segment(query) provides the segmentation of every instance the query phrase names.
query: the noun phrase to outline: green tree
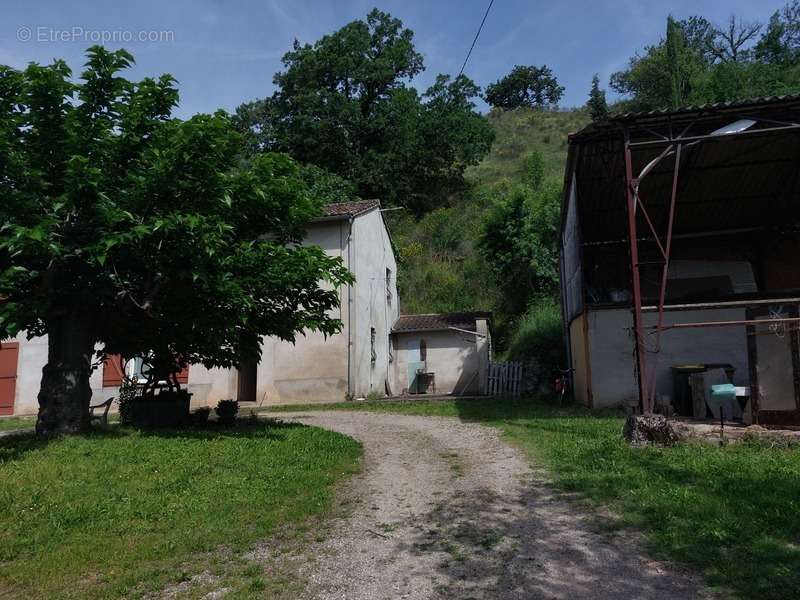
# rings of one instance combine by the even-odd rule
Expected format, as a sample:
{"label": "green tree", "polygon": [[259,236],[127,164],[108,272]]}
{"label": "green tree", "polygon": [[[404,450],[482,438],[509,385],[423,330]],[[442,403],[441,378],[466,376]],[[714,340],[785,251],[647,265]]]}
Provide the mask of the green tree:
{"label": "green tree", "polygon": [[551,69],[544,64],[540,67],[516,65],[509,74],[487,87],[485,97],[486,102],[493,107],[512,109],[522,106],[535,107],[543,107],[555,105],[559,102],[564,92],[564,87],[559,85],[557,79],[553,74]]}
{"label": "green tree", "polygon": [[703,17],[695,16],[682,21],[668,20],[666,37],[630,59],[628,68],[612,75],[610,84],[613,89],[629,97],[622,102],[628,109],[637,110],[661,109],[723,101],[731,101],[756,97],[800,92],[800,68],[797,63],[800,33],[800,2],[794,1],[773,15],[767,28],[732,17],[721,27],[714,26]]}
{"label": "green tree", "polygon": [[440,75],[433,86],[421,96],[410,84],[411,79],[423,70],[423,59],[413,46],[413,32],[388,14],[373,9],[364,21],[356,20],[310,45],[297,42],[283,58],[284,70],[275,75],[276,92],[269,98],[242,105],[236,112],[237,127],[248,135],[250,148],[257,151],[279,150],[287,152],[301,162],[314,164],[354,182],[361,197],[378,197],[389,203],[407,206],[420,213],[445,203],[454,186],[462,184],[464,169],[479,161],[489,150],[493,134],[491,127],[475,109],[474,100],[481,90],[464,75],[453,80]]}
{"label": "green tree", "polygon": [[691,20],[695,34],[689,39],[686,35],[685,29],[687,22],[676,21],[670,16],[667,21],[666,36],[655,45],[646,47],[643,54],[632,57],[626,70],[615,73],[611,76],[610,85],[614,90],[631,98],[629,102],[630,108],[637,110],[646,110],[672,108],[693,103],[702,103],[704,99],[698,99],[699,83],[709,68],[710,55],[706,45],[709,35],[697,24],[704,22],[697,18]]}
{"label": "green tree", "polygon": [[608,108],[605,91],[600,89],[599,81],[599,77],[596,73],[593,77],[587,105],[591,117],[593,121],[598,121],[606,119],[608,116]]}
{"label": "green tree", "polygon": [[782,66],[796,66],[800,59],[800,0],[793,0],[780,10],[773,13],[763,34],[754,49],[757,58],[767,63]]}
{"label": "green tree", "polygon": [[544,182],[545,172],[545,159],[543,154],[537,147],[525,156],[525,168],[527,172],[527,185],[533,190],[539,190]]}
{"label": "green tree", "polygon": [[523,314],[533,299],[554,294],[558,280],[556,241],[558,229],[561,188],[556,183],[544,182],[539,189],[534,190],[527,186],[515,186],[488,212],[478,246],[496,277],[496,282],[502,293],[499,308],[501,319],[509,323]]}
{"label": "green tree", "polygon": [[70,70],[62,60],[46,66],[31,63],[24,71],[0,66],[0,340],[24,332],[29,336],[48,335],[48,360],[42,374],[37,432],[42,435],[85,431],[89,424],[90,374],[94,357],[109,353],[151,356],[160,376],[167,377],[188,362],[228,368],[258,353],[257,338],[271,334],[289,340],[306,328],[334,334],[341,324],[327,315],[338,303],[337,286],[352,279],[339,259],[328,257],[320,248],[299,246],[304,224],[321,210],[295,162],[283,155],[261,155],[245,167],[238,163],[243,141],[226,114],[198,115],[185,122],[169,117],[179,98],[171,76],[132,82],[118,75],[134,61],[129,53],[92,47],[80,83],[73,83]]}

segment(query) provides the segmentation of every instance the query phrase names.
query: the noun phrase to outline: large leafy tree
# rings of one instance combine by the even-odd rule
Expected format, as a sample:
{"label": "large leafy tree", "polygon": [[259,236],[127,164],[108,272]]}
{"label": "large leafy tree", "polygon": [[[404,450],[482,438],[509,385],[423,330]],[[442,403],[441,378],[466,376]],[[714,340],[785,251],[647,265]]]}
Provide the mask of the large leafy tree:
{"label": "large leafy tree", "polygon": [[533,299],[552,295],[557,288],[558,277],[556,248],[557,244],[561,188],[557,182],[545,180],[539,175],[538,165],[542,162],[537,151],[527,158],[532,171],[529,184],[516,186],[507,191],[495,204],[486,216],[478,243],[484,258],[494,274],[498,286],[502,292],[499,309],[501,319],[508,323],[522,315]]}
{"label": "large leafy tree", "polygon": [[473,101],[481,90],[464,75],[453,80],[440,75],[433,86],[421,96],[409,82],[423,70],[423,59],[413,46],[413,32],[388,14],[373,9],[365,20],[356,20],[311,44],[294,43],[292,50],[283,56],[284,70],[273,77],[277,89],[271,97],[241,105],[236,112],[237,126],[246,133],[251,151],[285,151],[301,162],[314,164],[355,183],[359,194],[365,197],[378,197],[387,202],[407,206],[420,213],[445,203],[454,186],[460,184],[466,167],[476,163],[488,152],[493,135],[490,125],[475,110]]}
{"label": "large leafy tree", "polygon": [[133,83],[119,75],[134,59],[126,52],[92,47],[80,82],[74,82],[69,68],[62,60],[46,66],[32,64],[22,71],[0,66],[0,339],[21,333],[48,336],[48,361],[42,372],[38,433],[80,432],[88,428],[89,378],[94,358],[109,352],[131,356],[148,354],[164,376],[188,363],[235,367],[245,357],[258,355],[258,336],[273,335],[290,340],[305,327],[333,334],[341,326],[328,312],[338,304],[337,286],[351,279],[341,262],[317,248],[300,246],[304,224],[320,210],[298,165],[284,155],[261,155],[245,165],[239,162],[243,141],[226,114],[199,115],[185,121],[169,118],[179,96],[170,75]]}
{"label": "large leafy tree", "polygon": [[557,79],[550,68],[545,65],[540,67],[516,65],[511,72],[496,82],[487,86],[485,97],[487,103],[492,106],[509,109],[525,106],[534,108],[555,105],[559,102],[564,92],[564,87],[559,85]]}
{"label": "large leafy tree", "polygon": [[640,110],[671,108],[688,105],[800,92],[800,43],[800,3],[796,0],[773,15],[767,27],[732,17],[722,26],[715,26],[703,17],[696,16],[680,21],[668,18],[665,38],[630,59],[628,68],[612,75],[610,86],[627,97],[621,104],[629,109]]}

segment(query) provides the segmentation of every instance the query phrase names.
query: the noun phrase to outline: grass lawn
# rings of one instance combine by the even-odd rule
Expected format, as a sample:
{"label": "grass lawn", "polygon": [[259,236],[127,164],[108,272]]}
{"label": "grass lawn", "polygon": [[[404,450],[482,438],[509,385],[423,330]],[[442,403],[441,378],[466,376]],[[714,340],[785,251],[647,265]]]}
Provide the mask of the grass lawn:
{"label": "grass lawn", "polygon": [[[44,442],[30,437],[0,440],[0,596],[43,598],[103,598],[139,595],[213,567],[213,555],[239,555],[253,543],[288,524],[300,531],[309,517],[323,513],[329,506],[335,481],[357,469],[361,446],[349,437],[315,428],[243,420],[231,429],[214,425],[183,430],[143,432],[122,428]],[[239,583],[263,591],[268,584],[256,564],[241,567]]]}
{"label": "grass lawn", "polygon": [[[556,486],[581,493],[589,500],[609,507],[620,516],[620,524],[644,530],[652,555],[681,562],[704,572],[710,585],[723,586],[746,598],[776,598],[798,597],[800,586],[800,449],[774,448],[761,443],[747,442],[720,447],[690,443],[670,448],[633,449],[621,440],[623,418],[616,413],[597,414],[575,407],[560,409],[542,402],[528,400],[472,401],[419,401],[396,403],[341,403],[327,408],[380,411],[407,414],[454,416],[499,427],[509,439],[523,448],[532,460],[549,467]],[[326,408],[318,405],[301,407],[309,410]]]}
{"label": "grass lawn", "polygon": [[0,431],[7,431],[11,430],[31,428],[35,426],[36,421],[36,417],[6,417],[4,418],[0,418]]}

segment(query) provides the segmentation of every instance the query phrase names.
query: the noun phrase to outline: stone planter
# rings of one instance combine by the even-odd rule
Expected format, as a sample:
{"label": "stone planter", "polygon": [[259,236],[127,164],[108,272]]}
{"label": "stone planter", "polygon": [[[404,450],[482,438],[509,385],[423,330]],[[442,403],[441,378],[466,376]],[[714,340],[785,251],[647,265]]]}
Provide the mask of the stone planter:
{"label": "stone planter", "polygon": [[134,426],[143,427],[178,427],[186,425],[190,419],[190,404],[191,394],[184,390],[175,392],[165,391],[151,397],[139,397],[131,402],[131,421]]}

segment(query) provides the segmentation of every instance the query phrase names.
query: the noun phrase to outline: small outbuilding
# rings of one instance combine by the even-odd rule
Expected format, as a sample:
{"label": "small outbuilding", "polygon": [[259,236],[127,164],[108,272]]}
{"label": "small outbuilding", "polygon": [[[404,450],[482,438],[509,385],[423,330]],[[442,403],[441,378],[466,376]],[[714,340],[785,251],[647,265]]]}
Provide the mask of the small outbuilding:
{"label": "small outbuilding", "polygon": [[391,335],[393,390],[394,394],[481,395],[486,394],[486,385],[492,347],[491,332],[491,312],[460,312],[449,313],[401,315],[393,326]]}

